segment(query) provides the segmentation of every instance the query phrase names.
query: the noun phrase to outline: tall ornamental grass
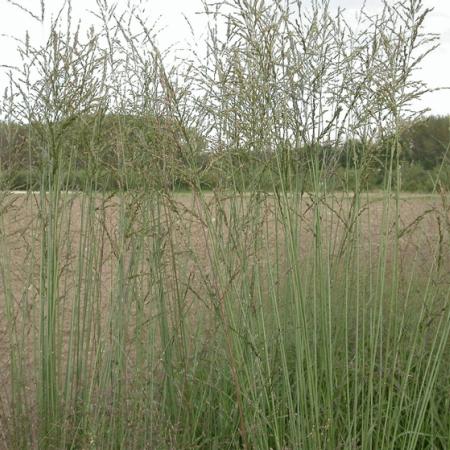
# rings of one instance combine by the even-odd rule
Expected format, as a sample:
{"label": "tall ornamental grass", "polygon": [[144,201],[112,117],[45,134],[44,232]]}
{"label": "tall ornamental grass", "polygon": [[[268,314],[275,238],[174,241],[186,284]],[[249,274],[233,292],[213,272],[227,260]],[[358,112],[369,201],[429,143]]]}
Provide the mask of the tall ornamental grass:
{"label": "tall ornamental grass", "polygon": [[[28,134],[20,158],[28,164],[28,191],[19,195],[8,190],[9,172],[2,167],[0,202],[0,266],[1,333],[0,444],[4,449],[383,449],[450,449],[450,323],[449,196],[436,176],[433,195],[408,197],[402,194],[400,133],[417,114],[414,104],[428,88],[418,79],[417,70],[438,41],[422,31],[428,12],[421,0],[387,4],[376,17],[363,11],[350,23],[346,12],[332,9],[327,0],[313,1],[310,7],[294,1],[235,0],[203,4],[208,23],[205,48],[193,47],[180,60],[157,48],[158,27],[149,21],[141,5],[125,11],[98,0],[89,33],[73,25],[70,2],[52,23],[46,44],[34,46],[28,37],[18,46],[23,65],[10,72],[10,82],[1,107],[9,133],[7,152],[18,148],[14,129],[23,124]],[[367,194],[368,178],[382,167],[383,190]],[[80,190],[72,191],[67,176],[83,167]],[[337,191],[333,184],[341,158],[348,160]],[[105,191],[104,177],[115,178],[114,190]],[[215,190],[205,191],[206,180],[215,180]],[[181,183],[188,192],[175,192]]]}

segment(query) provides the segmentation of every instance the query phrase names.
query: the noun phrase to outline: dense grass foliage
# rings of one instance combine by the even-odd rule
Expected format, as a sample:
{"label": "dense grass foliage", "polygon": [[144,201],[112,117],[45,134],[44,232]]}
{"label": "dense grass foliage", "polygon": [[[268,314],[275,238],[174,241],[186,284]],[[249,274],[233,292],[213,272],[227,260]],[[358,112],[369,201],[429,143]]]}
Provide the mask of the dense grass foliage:
{"label": "dense grass foliage", "polygon": [[[415,158],[406,167],[401,157],[406,125],[418,118],[409,114],[411,104],[426,90],[413,71],[435,44],[435,37],[421,33],[428,12],[419,0],[387,5],[379,16],[361,15],[359,28],[350,28],[342,12],[331,11],[327,1],[315,2],[310,9],[284,1],[235,1],[204,5],[210,19],[206,58],[195,52],[172,68],[156,46],[154,31],[139,8],[123,13],[98,1],[97,29],[92,28],[85,39],[61,13],[43,47],[22,43],[23,66],[11,74],[11,85],[3,104],[10,144],[27,152],[27,158],[7,163],[23,172],[2,171],[0,198],[0,381],[0,445],[6,449],[356,449],[427,450],[450,448],[450,205],[446,149],[431,169],[430,196],[404,196],[401,188],[411,180],[420,183]],[[14,183],[27,189],[25,196],[9,192]],[[377,194],[366,192],[376,182]]]}

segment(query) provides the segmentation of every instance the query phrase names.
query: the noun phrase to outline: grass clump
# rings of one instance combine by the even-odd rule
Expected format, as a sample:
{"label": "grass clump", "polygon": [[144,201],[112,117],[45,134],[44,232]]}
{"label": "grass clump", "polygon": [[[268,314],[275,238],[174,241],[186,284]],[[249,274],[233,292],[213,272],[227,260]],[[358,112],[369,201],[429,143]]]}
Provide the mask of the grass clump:
{"label": "grass clump", "polygon": [[[419,0],[385,7],[377,17],[361,12],[357,29],[348,25],[344,11],[332,11],[327,1],[315,2],[309,10],[293,2],[233,1],[204,6],[209,19],[206,59],[194,52],[172,68],[156,46],[156,32],[139,8],[123,13],[98,1],[97,24],[85,37],[61,14],[53,25],[47,44],[34,48],[26,39],[21,50],[24,61],[22,77],[11,73],[11,88],[2,108],[14,130],[26,129],[34,139],[22,140],[28,158],[10,162],[21,170],[17,184],[28,190],[24,196],[7,191],[9,172],[0,173],[5,187],[0,197],[0,261],[2,350],[2,388],[0,392],[0,444],[6,449],[167,449],[446,449],[450,445],[449,354],[450,312],[450,216],[445,157],[433,176],[431,196],[404,196],[401,135],[411,105],[426,88],[414,75],[415,68],[435,45],[434,37],[421,33],[428,12]],[[375,177],[379,192],[370,195],[366,189]]]}

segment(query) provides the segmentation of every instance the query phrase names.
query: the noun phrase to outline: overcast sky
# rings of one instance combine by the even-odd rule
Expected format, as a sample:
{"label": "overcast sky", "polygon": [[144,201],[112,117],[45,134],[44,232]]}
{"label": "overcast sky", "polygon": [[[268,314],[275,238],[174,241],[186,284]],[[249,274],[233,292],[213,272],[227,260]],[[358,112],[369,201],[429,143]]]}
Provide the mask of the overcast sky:
{"label": "overcast sky", "polygon": [[[183,16],[185,14],[194,26],[194,30],[200,34],[203,27],[203,21],[202,16],[194,13],[202,11],[202,0],[142,0],[153,20],[160,17],[160,26],[165,28],[159,38],[159,44],[163,49],[171,44],[180,45],[189,37],[190,32]],[[439,87],[450,86],[450,0],[424,0],[424,5],[434,9],[428,18],[426,30],[441,34],[441,47],[424,62],[421,77],[431,87]],[[35,42],[45,38],[48,26],[43,26],[31,17],[12,4],[12,0],[0,0],[0,65],[13,65],[18,63],[16,52],[17,44],[9,36],[15,36],[23,38],[27,29],[30,33],[31,39]],[[425,95],[422,106],[431,108],[431,112],[435,114],[450,114],[450,91],[445,90]],[[73,0],[73,16],[88,22],[89,15],[86,11],[90,8],[95,8],[95,0]],[[332,7],[340,6],[346,9],[348,15],[356,14],[363,1],[359,0],[330,0]],[[40,15],[40,0],[15,0],[15,2],[27,8],[37,15]],[[46,18],[50,19],[52,12],[56,11],[63,5],[63,0],[46,0]],[[381,8],[381,0],[366,0],[366,8],[371,12],[375,12]],[[0,90],[4,90],[4,77],[0,77]],[[124,8],[128,0],[116,0]]]}

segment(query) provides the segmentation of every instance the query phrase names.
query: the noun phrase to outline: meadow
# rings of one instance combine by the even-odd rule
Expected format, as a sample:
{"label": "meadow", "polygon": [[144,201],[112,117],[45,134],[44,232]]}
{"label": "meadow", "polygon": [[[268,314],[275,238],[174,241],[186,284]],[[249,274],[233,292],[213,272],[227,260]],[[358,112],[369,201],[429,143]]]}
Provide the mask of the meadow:
{"label": "meadow", "polygon": [[[408,143],[401,140],[402,132],[424,114],[410,107],[428,88],[416,77],[416,68],[434,48],[436,37],[421,32],[428,12],[420,0],[386,5],[378,17],[361,13],[359,27],[354,28],[324,0],[304,8],[300,2],[229,1],[203,6],[210,20],[204,59],[193,48],[190,57],[174,62],[156,47],[156,31],[145,19],[141,6],[120,12],[117,6],[97,1],[96,27],[85,34],[71,23],[70,1],[55,20],[45,45],[34,47],[27,37],[19,48],[24,64],[12,71],[1,109],[3,120],[0,169],[0,449],[118,449],[417,450],[450,449],[450,196],[446,181],[450,143],[444,143],[438,165],[426,173],[430,194],[405,194],[401,167]],[[379,190],[368,192],[368,181],[375,176]],[[71,172],[77,176],[76,189],[69,183]],[[18,184],[28,190],[14,191]]]}

